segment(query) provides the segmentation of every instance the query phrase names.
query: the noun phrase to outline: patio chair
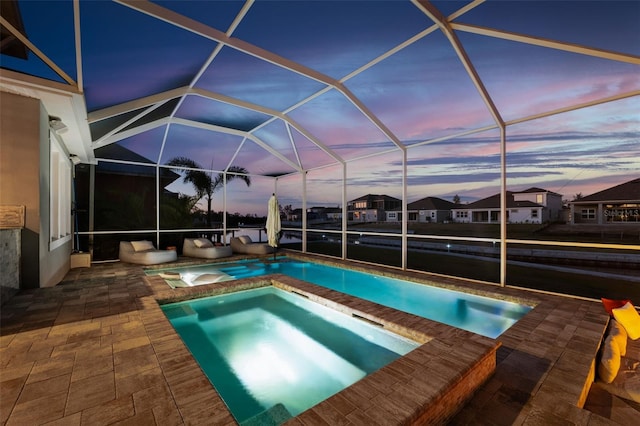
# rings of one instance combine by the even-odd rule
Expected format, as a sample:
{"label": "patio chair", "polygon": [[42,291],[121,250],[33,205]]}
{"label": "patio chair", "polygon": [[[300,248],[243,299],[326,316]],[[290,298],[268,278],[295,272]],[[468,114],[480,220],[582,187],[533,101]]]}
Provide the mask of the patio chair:
{"label": "patio chair", "polygon": [[268,254],[273,253],[275,249],[266,243],[253,242],[250,237],[246,235],[243,235],[238,237],[232,237],[230,240],[230,246],[234,253],[245,254]]}
{"label": "patio chair", "polygon": [[185,238],[183,244],[183,250],[182,252],[184,256],[208,259],[214,259],[232,256],[233,252],[231,246],[215,246],[208,238]]}
{"label": "patio chair", "polygon": [[177,260],[177,252],[174,250],[162,250],[156,249],[151,241],[144,240],[142,241],[121,241],[119,248],[119,257],[120,261],[145,265],[150,265],[175,261]]}

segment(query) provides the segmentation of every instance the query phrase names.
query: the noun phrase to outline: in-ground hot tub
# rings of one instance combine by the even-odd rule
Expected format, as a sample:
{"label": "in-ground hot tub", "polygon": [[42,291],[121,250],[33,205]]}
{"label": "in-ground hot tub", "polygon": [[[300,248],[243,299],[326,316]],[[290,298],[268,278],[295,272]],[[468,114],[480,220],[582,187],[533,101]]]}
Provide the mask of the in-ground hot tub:
{"label": "in-ground hot tub", "polygon": [[[170,289],[162,278],[156,275],[144,279],[155,289],[157,301],[163,304],[267,286],[271,286],[294,292],[351,316],[357,316],[413,340],[418,341],[421,345],[296,416],[301,421],[315,422],[320,418],[327,422],[369,421],[384,424],[443,424],[463,406],[473,394],[495,371],[496,353],[500,343],[492,339],[403,312],[398,311],[293,278],[281,275],[267,278],[254,278],[186,288]],[[277,419],[284,412],[276,405],[263,414]],[[248,425],[261,420],[259,415],[242,423]],[[219,407],[219,403],[212,399],[211,406]],[[224,418],[223,413],[216,412],[217,418]],[[226,415],[232,417],[229,410]]]}
{"label": "in-ground hot tub", "polygon": [[255,421],[266,416],[279,423],[299,414],[325,399],[418,347],[419,343],[390,332],[380,327],[326,307],[299,295],[271,286],[165,305],[163,310],[205,373],[240,424]]}

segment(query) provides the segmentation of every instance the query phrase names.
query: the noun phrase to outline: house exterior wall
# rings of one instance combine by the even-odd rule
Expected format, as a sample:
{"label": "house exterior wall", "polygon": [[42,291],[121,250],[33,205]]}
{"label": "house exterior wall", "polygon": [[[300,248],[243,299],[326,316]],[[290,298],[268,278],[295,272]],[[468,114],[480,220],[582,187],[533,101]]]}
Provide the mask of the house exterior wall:
{"label": "house exterior wall", "polygon": [[466,209],[452,209],[451,212],[451,217],[453,222],[458,223],[471,223],[471,219],[472,215],[470,210]]}
{"label": "house exterior wall", "polygon": [[623,202],[613,203],[609,202],[571,203],[571,223],[576,224],[599,224],[603,225],[610,224],[623,224],[627,223],[637,225],[640,223],[640,200],[635,202],[631,200],[628,202]]}
{"label": "house exterior wall", "polygon": [[389,222],[401,222],[402,220],[402,212],[400,211],[387,211],[386,214],[386,221]]}
{"label": "house exterior wall", "polygon": [[[451,210],[407,210],[408,218],[408,222],[429,223],[440,223],[451,220],[452,214]],[[386,220],[389,222],[402,222],[402,211],[388,211],[386,214]]]}
{"label": "house exterior wall", "polygon": [[[500,223],[500,209],[454,209],[452,212],[452,220],[457,223]],[[541,205],[540,207],[525,207],[511,208],[507,209],[508,223],[542,223],[542,218],[544,209]]]}
{"label": "house exterior wall", "polygon": [[10,93],[2,92],[0,106],[0,149],[2,153],[0,159],[0,205],[25,205],[25,226],[22,231],[21,240],[21,276],[22,280],[21,288],[32,288],[52,286],[60,282],[69,269],[70,263],[71,241],[51,251],[49,249],[50,213],[49,198],[49,138],[48,115],[39,100]]}
{"label": "house exterior wall", "polygon": [[370,222],[387,221],[387,212],[398,209],[402,203],[400,200],[390,199],[383,196],[369,196],[347,202],[348,216],[348,221],[355,222]]}
{"label": "house exterior wall", "polygon": [[523,208],[520,207],[508,209],[508,217],[509,223],[537,223],[539,224],[543,222],[543,212],[546,210],[542,207],[525,207]]}
{"label": "house exterior wall", "polygon": [[529,201],[546,207],[540,211],[542,215],[535,223],[554,221],[562,220],[563,216],[562,215],[562,195],[543,191],[545,192],[535,192],[513,193],[514,201]]}
{"label": "house exterior wall", "polygon": [[548,212],[548,216],[544,221],[565,221],[565,216],[563,207],[562,196],[559,194],[549,194],[553,196],[548,197],[548,201],[546,205]]}
{"label": "house exterior wall", "polygon": [[376,222],[381,218],[380,220],[385,220],[386,216],[383,211],[380,211],[376,209],[362,209],[349,212],[349,220],[353,222]]}

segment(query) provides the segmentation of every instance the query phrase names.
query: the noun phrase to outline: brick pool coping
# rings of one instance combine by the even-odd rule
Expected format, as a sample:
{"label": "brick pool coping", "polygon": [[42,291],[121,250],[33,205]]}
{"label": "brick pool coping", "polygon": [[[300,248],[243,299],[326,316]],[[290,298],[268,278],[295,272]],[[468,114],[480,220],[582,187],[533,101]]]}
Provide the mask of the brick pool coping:
{"label": "brick pool coping", "polygon": [[[492,339],[431,321],[423,318],[279,274],[193,287],[171,289],[160,276],[148,276],[144,279],[153,290],[155,300],[162,304],[272,285],[287,291],[294,291],[316,302],[349,315],[355,315],[380,324],[386,329],[421,343],[419,347],[290,420],[288,424],[315,422],[319,419],[331,424],[345,424],[350,422],[374,424],[417,423],[442,424],[456,413],[494,372],[496,363],[496,351],[501,344]],[[182,348],[176,352],[180,339],[160,309],[147,304],[142,321],[158,329],[158,345],[154,333],[149,336],[170,387],[177,386],[182,378],[174,380],[169,370],[173,368],[171,360],[177,356],[183,359],[189,352]],[[228,412],[217,393],[212,398],[216,417],[225,422],[230,420],[224,416]],[[447,338],[436,338],[430,335],[434,327],[440,328]],[[199,381],[203,393],[212,386]]]}
{"label": "brick pool coping", "polygon": [[[0,422],[7,425],[18,424],[108,424],[127,421],[139,424],[235,424],[230,415],[213,402],[218,396],[174,331],[164,324],[155,322],[154,317],[165,320],[151,287],[145,284],[143,266],[117,262],[92,264],[90,268],[71,269],[60,284],[54,287],[22,291],[2,304],[0,338]],[[593,380],[594,361],[609,319],[600,302],[462,280],[401,271],[386,267],[343,262],[348,265],[467,291],[512,300],[530,301],[536,307],[496,339],[499,344],[496,371],[452,419],[451,424],[554,424],[599,425],[616,423],[581,408]],[[424,323],[437,344],[430,347],[445,354],[453,343],[474,343],[457,335],[462,331],[434,323]],[[320,415],[332,416],[332,409],[291,420],[291,424],[334,424]],[[178,262],[161,267],[177,267],[211,262],[181,257]],[[385,403],[386,394],[381,393],[375,404],[380,411],[397,410],[396,405]],[[352,402],[341,399],[333,403],[341,414],[351,409]],[[368,401],[368,388],[361,390],[359,402]],[[352,424],[377,424],[360,420],[354,415],[350,419]],[[325,262],[326,258],[310,255],[307,259]],[[405,424],[395,418],[387,424]],[[285,253],[294,257],[306,257],[298,253]],[[331,263],[344,263],[332,258]],[[226,261],[247,257],[237,256]]]}

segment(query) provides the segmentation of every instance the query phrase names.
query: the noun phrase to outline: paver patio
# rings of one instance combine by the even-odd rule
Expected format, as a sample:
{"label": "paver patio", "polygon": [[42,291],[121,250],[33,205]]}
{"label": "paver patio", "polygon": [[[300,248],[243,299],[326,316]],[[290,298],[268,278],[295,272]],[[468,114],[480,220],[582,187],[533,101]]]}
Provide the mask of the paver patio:
{"label": "paver patio", "polygon": [[[146,279],[141,266],[115,262],[70,270],[64,281],[56,287],[23,291],[2,305],[2,324],[0,342],[0,421],[5,425],[74,424],[177,424],[235,424],[234,420],[175,332],[157,317],[160,310],[156,301],[173,292],[159,280]],[[526,425],[531,424],[628,424],[640,415],[635,407],[601,392],[592,392],[588,403],[603,416],[581,408],[587,398],[594,371],[594,361],[608,318],[599,302],[590,301],[449,279],[438,279],[441,285],[462,287],[477,293],[488,292],[537,304],[533,310],[498,338],[497,364],[495,373],[449,423],[456,424]],[[292,420],[292,424],[405,424],[399,419],[393,420],[394,403],[383,405],[380,392],[361,392],[361,401],[343,399],[332,403],[332,410],[314,408]],[[428,321],[429,334],[445,345],[456,338],[457,330]],[[358,411],[356,405],[375,405],[375,409]],[[400,274],[395,270],[377,267],[386,274]],[[424,274],[402,273],[423,280]],[[465,355],[451,352],[452,359]],[[181,262],[194,260],[181,258]]]}

